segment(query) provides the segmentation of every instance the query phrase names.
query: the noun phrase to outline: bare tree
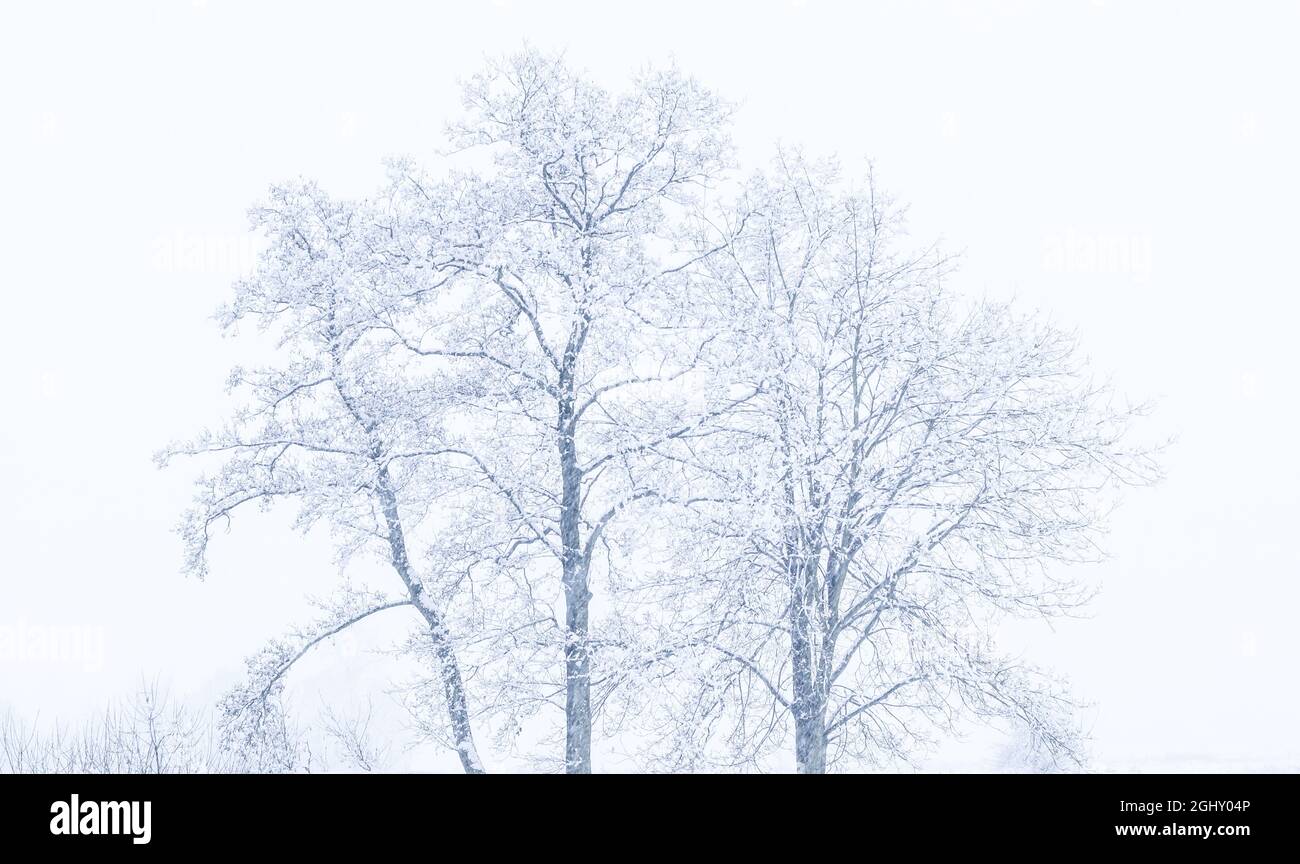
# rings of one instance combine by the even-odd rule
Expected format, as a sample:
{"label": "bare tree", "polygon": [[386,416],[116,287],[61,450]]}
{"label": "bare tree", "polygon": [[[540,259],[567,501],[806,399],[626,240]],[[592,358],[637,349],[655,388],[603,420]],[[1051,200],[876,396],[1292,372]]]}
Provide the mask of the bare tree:
{"label": "bare tree", "polygon": [[1068,337],[999,305],[962,300],[942,286],[950,264],[931,248],[909,255],[898,247],[900,216],[872,187],[846,188],[831,169],[782,152],[771,174],[746,185],[736,208],[718,206],[716,188],[729,177],[728,106],[675,69],[645,71],[616,96],[557,58],[529,50],[492,65],[465,85],[466,118],[451,130],[456,149],[437,173],[397,160],[382,191],[363,202],[333,201],[309,182],[280,186],[254,215],[271,244],[225,316],[228,325],[253,320],[279,334],[279,363],[232,377],[249,399],[229,427],[169,452],[219,458],[184,526],[191,570],[202,574],[211,532],[247,504],[296,499],[302,527],[328,523],[345,558],[364,550],[378,554],[401,586],[398,595],[341,587],[320,620],[250,660],[250,679],[224,702],[230,747],[255,753],[282,720],[277,697],[294,662],[333,634],[394,608],[412,606],[425,625],[409,647],[430,658],[437,680],[410,689],[418,705],[446,714],[417,727],[447,736],[467,772],[483,771],[473,728],[497,721],[498,744],[551,708],[562,714],[564,771],[590,773],[593,733],[648,727],[667,768],[756,764],[787,748],[803,772],[903,758],[965,716],[1007,720],[1026,730],[1036,752],[1066,763],[1080,753],[1067,695],[1044,675],[998,654],[990,635],[1000,615],[1066,615],[1088,594],[1054,564],[1091,559],[1113,488],[1153,477],[1149,455],[1124,444],[1129,412],[1089,381]]}
{"label": "bare tree", "polygon": [[[556,58],[528,51],[493,66],[466,86],[467,120],[453,130],[458,146],[485,150],[495,158],[491,172],[434,180],[403,163],[396,166],[381,254],[393,340],[415,356],[470,380],[448,411],[457,432],[435,449],[463,474],[459,489],[468,505],[495,515],[494,524],[480,524],[481,547],[470,565],[486,579],[513,580],[534,605],[526,620],[555,620],[548,607],[557,587],[563,607],[561,630],[535,634],[562,652],[565,771],[590,773],[593,707],[591,689],[600,641],[592,637],[595,579],[618,568],[612,538],[619,515],[658,494],[644,472],[643,459],[657,444],[685,433],[716,408],[710,388],[695,387],[706,398],[684,399],[684,382],[698,380],[699,362],[709,345],[689,302],[692,269],[715,249],[675,252],[674,238],[693,218],[692,205],[726,163],[725,107],[693,81],[672,70],[645,72],[623,95],[613,96]],[[537,699],[550,701],[552,673],[541,671],[531,687]]]}
{"label": "bare tree", "polygon": [[695,684],[657,715],[676,760],[686,751],[707,762],[706,738],[722,742],[725,764],[752,764],[790,745],[800,773],[907,759],[935,728],[949,730],[964,716],[1013,720],[1045,760],[1065,765],[1081,757],[1069,698],[1051,679],[997,652],[991,637],[999,615],[1054,616],[1073,611],[1089,592],[1054,564],[1092,560],[1110,489],[1154,477],[1150,454],[1123,444],[1131,410],[1113,407],[1109,391],[1089,381],[1067,336],[996,304],[964,301],[942,288],[948,262],[930,249],[909,255],[898,247],[900,215],[873,186],[845,188],[833,169],[785,151],[745,195],[748,230],[709,262],[719,287],[718,315],[730,324],[731,363],[719,372],[759,394],[711,424],[717,432],[677,451],[694,498],[692,540],[682,559],[698,601],[681,643],[714,658],[696,669]]}
{"label": "bare tree", "polygon": [[399,607],[414,609],[425,622],[432,658],[441,681],[451,742],[468,774],[484,772],[474,741],[469,704],[445,608],[449,601],[438,573],[420,574],[412,557],[412,535],[428,508],[421,465],[438,430],[429,424],[431,393],[384,371],[388,331],[375,321],[364,275],[369,248],[363,227],[375,224],[355,205],[331,201],[313,185],[303,183],[274,188],[267,203],[252,213],[270,241],[255,275],[239,284],[236,299],[222,314],[228,327],[248,319],[278,332],[281,363],[256,370],[237,369],[230,380],[249,397],[230,426],[160,454],[161,465],[176,455],[215,455],[223,458],[219,469],[201,479],[197,501],[182,523],[188,570],[203,576],[212,532],[242,508],[291,498],[301,504],[298,525],[305,530],[324,520],[339,536],[344,559],[368,548],[388,563],[402,589],[395,599],[344,588],[324,618],[289,642],[276,642],[250,663],[251,680],[224,703],[227,722],[251,724],[242,741],[257,740],[263,722],[276,723],[274,700],[282,677],[303,654],[321,641],[380,612]]}
{"label": "bare tree", "polygon": [[352,714],[347,714],[329,705],[324,706],[322,713],[324,718],[326,732],[341,750],[348,765],[357,770],[369,773],[382,770],[387,761],[390,748],[388,744],[376,742],[369,728],[373,718],[373,703],[367,700],[365,709]]}
{"label": "bare tree", "polygon": [[58,724],[47,730],[7,712],[0,724],[0,773],[164,774],[177,773],[284,772],[308,770],[312,763],[310,748],[299,729],[287,722],[268,730],[255,760],[247,761],[221,745],[221,732],[209,710],[197,710],[175,701],[167,690],[153,683],[145,683],[132,697],[108,708],[101,716],[74,728]]}

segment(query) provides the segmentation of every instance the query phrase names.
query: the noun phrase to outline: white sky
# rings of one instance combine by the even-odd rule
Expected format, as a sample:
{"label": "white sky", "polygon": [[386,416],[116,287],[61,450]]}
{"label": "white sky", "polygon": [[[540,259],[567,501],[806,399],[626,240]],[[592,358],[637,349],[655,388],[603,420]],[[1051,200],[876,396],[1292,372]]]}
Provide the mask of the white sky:
{"label": "white sky", "polygon": [[[190,495],[186,470],[155,471],[152,452],[223,417],[225,375],[239,353],[208,318],[250,252],[244,213],[270,183],[302,173],[339,194],[366,194],[379,179],[384,155],[430,156],[459,101],[455,80],[523,42],[560,49],[614,87],[636,65],[669,57],[742,106],[734,134],[747,162],[760,162],[778,139],[841,157],[847,167],[874,157],[881,181],[910,204],[913,235],[965,251],[962,287],[1017,298],[1078,332],[1096,367],[1130,396],[1161,399],[1150,434],[1177,436],[1162,487],[1135,492],[1115,518],[1110,561],[1088,575],[1104,584],[1089,621],[1009,631],[1028,656],[1063,671],[1088,701],[1097,757],[1106,764],[1158,766],[1187,757],[1300,765],[1297,606],[1297,461],[1293,455],[1297,236],[1300,228],[1300,71],[1294,48],[1300,7],[1289,3],[958,2],[532,3],[180,3],[6,5],[0,19],[0,202],[4,393],[0,410],[0,697],[27,715],[78,716],[156,674],[181,693],[209,699],[241,672],[243,656],[306,615],[303,593],[327,591],[335,577],[327,544],[287,534],[279,517],[245,519],[220,545],[207,584],[179,576],[180,544],[170,530]],[[74,656],[38,656],[30,636],[70,626],[83,642]]]}

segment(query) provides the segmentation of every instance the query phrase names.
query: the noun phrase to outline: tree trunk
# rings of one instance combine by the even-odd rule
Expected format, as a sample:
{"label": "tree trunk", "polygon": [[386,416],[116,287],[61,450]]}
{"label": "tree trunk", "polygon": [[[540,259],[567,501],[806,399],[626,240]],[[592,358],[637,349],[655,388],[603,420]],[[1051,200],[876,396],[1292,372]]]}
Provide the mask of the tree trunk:
{"label": "tree trunk", "polygon": [[[465,688],[448,629],[440,614],[424,602],[422,582],[412,572],[396,495],[387,466],[382,457],[382,447],[379,441],[373,439],[375,424],[366,417],[339,382],[337,375],[341,362],[339,357],[338,332],[332,326],[330,355],[332,359],[337,392],[351,415],[373,440],[369,456],[376,473],[375,492],[384,516],[390,550],[390,562],[406,587],[412,603],[427,623],[439,665],[454,746],[466,774],[486,774],[476,749],[470,721]],[[332,307],[330,313],[331,326],[334,318]]]}
{"label": "tree trunk", "polygon": [[826,765],[826,742],[824,722],[824,712],[819,704],[814,706],[805,706],[803,711],[799,711],[799,706],[796,702],[795,726],[797,771],[801,774],[824,774]]}
{"label": "tree trunk", "polygon": [[570,774],[591,774],[591,745],[590,666],[588,639],[590,593],[588,586],[588,570],[581,547],[580,529],[581,479],[574,438],[573,402],[571,397],[561,400],[557,425],[562,486],[560,531],[562,550],[562,576],[566,605],[565,657],[566,719],[565,771]]}
{"label": "tree trunk", "polygon": [[795,751],[798,774],[822,774],[825,770],[826,745],[825,726],[825,701],[820,691],[811,636],[812,624],[805,600],[801,603],[798,592],[791,616],[791,648],[793,691],[791,707],[795,728]]}
{"label": "tree trunk", "polygon": [[795,728],[795,751],[798,774],[822,774],[825,770],[826,747],[824,717],[825,700],[821,691],[822,678],[819,674],[816,654],[815,629],[820,618],[813,608],[816,596],[815,561],[803,561],[802,545],[796,539],[789,541],[787,567],[792,590],[790,618],[792,679],[793,689],[791,707]]}
{"label": "tree trunk", "polygon": [[475,747],[464,685],[449,633],[440,614],[426,605],[423,595],[423,585],[412,573],[396,498],[386,466],[381,464],[377,472],[376,490],[386,522],[392,565],[406,586],[414,606],[426,620],[439,664],[454,746],[466,774],[486,774]]}
{"label": "tree trunk", "polygon": [[486,774],[474,743],[462,676],[446,630],[437,614],[423,607],[417,599],[417,605],[429,623],[439,661],[446,703],[456,749],[466,774]]}

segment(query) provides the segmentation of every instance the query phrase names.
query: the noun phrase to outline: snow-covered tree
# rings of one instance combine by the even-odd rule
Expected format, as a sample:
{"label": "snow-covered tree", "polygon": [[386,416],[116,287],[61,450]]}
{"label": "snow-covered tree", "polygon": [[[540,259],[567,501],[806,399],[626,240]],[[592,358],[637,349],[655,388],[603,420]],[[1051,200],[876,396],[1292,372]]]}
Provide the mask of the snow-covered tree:
{"label": "snow-covered tree", "polygon": [[655,714],[673,752],[749,765],[791,745],[799,772],[821,773],[831,766],[854,768],[908,757],[936,729],[950,730],[965,716],[1013,721],[1047,759],[1067,764],[1081,755],[1069,698],[1051,679],[998,652],[991,637],[1002,615],[1052,616],[1068,613],[1087,597],[1087,587],[1055,564],[1094,559],[1109,489],[1153,477],[1149,454],[1125,446],[1124,432],[1133,411],[1115,407],[1106,388],[1091,383],[1066,335],[997,303],[963,301],[942,286],[950,264],[931,248],[909,255],[900,239],[900,213],[869,183],[859,190],[839,181],[836,170],[787,152],[745,194],[746,230],[709,262],[718,291],[716,314],[730,326],[730,362],[716,373],[758,394],[708,425],[714,433],[679,451],[694,502],[681,565],[697,598],[693,637],[684,632],[682,644],[697,648],[691,686]]}
{"label": "snow-covered tree", "polygon": [[328,636],[394,607],[413,607],[425,625],[412,646],[436,671],[431,687],[414,688],[424,729],[447,738],[468,773],[481,771],[475,723],[509,748],[525,720],[563,734],[563,757],[539,761],[575,774],[592,771],[592,735],[636,727],[669,769],[756,764],[789,749],[803,772],[905,759],[935,730],[951,729],[966,715],[1011,721],[1046,758],[1067,762],[1079,754],[1067,695],[1043,674],[999,655],[990,636],[1000,615],[1063,615],[1088,593],[1056,564],[1091,559],[1111,489],[1153,476],[1148,456],[1124,444],[1129,412],[1089,380],[1068,337],[1001,305],[966,300],[943,287],[950,264],[931,248],[909,255],[900,244],[900,215],[870,184],[854,189],[829,168],[784,151],[769,174],[744,185],[735,206],[719,204],[729,179],[728,106],[678,70],[646,70],[615,95],[555,57],[529,50],[492,65],[465,84],[465,118],[451,129],[454,149],[436,170],[397,159],[382,190],[364,201],[337,202],[306,181],[277,187],[254,217],[270,245],[224,315],[230,326],[252,320],[280,335],[276,363],[233,375],[248,401],[229,426],[170,452],[221,458],[184,525],[190,569],[202,574],[211,531],[247,504],[297,499],[303,527],[328,522],[346,555],[371,550],[393,571],[396,595],[341,586],[320,620],[251,660],[249,681],[226,699],[230,746],[254,750],[279,721],[277,695],[292,664]]}
{"label": "snow-covered tree", "polygon": [[[470,771],[476,763],[462,684],[439,592],[465,586],[493,595],[489,614],[466,617],[508,643],[513,658],[492,681],[492,709],[528,716],[563,695],[566,771],[591,771],[592,681],[598,664],[597,645],[618,646],[606,656],[623,658],[628,639],[592,640],[595,581],[619,569],[615,538],[620,514],[661,494],[645,477],[646,453],[721,409],[727,395],[708,386],[687,387],[711,341],[689,304],[692,270],[713,250],[677,252],[674,242],[696,215],[692,205],[726,163],[725,107],[701,86],[673,70],[644,72],[624,95],[611,95],[555,58],[528,51],[492,67],[466,85],[467,119],[453,131],[458,146],[492,154],[490,170],[429,175],[408,162],[394,162],[389,186],[369,202],[334,203],[308,183],[277,189],[257,219],[272,241],[256,278],[243,284],[227,320],[274,321],[285,335],[286,362],[268,371],[238,374],[258,403],[230,429],[178,450],[228,453],[230,459],[208,483],[186,530],[192,567],[200,571],[211,527],[243,503],[293,496],[305,501],[304,523],[324,518],[351,530],[356,544],[379,538],[404,590],[400,601],[348,602],[317,630],[330,633],[379,609],[409,601],[426,617],[444,677],[454,740]],[[302,648],[285,642],[258,661],[251,698],[267,694]],[[430,512],[436,498],[438,514],[419,529],[442,535],[424,545],[432,564],[423,576],[412,562],[412,522]]]}
{"label": "snow-covered tree", "polygon": [[363,549],[377,552],[394,572],[400,591],[392,597],[342,587],[321,620],[285,641],[276,641],[249,662],[250,680],[223,702],[230,739],[240,749],[254,745],[279,724],[277,699],[285,673],[312,645],[381,611],[408,606],[424,619],[428,649],[441,682],[451,741],[467,773],[483,772],[472,732],[470,710],[446,609],[457,599],[445,569],[423,569],[413,555],[411,535],[428,521],[430,442],[437,440],[437,383],[425,380],[416,385],[389,371],[391,344],[385,324],[375,319],[374,294],[366,278],[370,253],[365,228],[374,224],[362,205],[334,202],[312,184],[300,183],[274,188],[268,201],[253,211],[254,221],[270,241],[254,275],[238,284],[235,301],[222,312],[227,327],[249,320],[278,335],[278,361],[262,369],[235,369],[230,382],[248,398],[230,425],[160,454],[162,463],[179,454],[224,456],[218,469],[201,479],[196,503],[180,526],[187,548],[186,569],[203,576],[213,530],[227,525],[237,510],[291,498],[301,505],[298,523],[304,530],[324,521],[337,533],[345,559]]}
{"label": "snow-covered tree", "polygon": [[[466,87],[467,119],[453,130],[458,146],[491,154],[491,169],[435,178],[404,163],[395,165],[382,255],[395,345],[468,383],[443,418],[455,441],[444,448],[447,464],[460,467],[462,506],[489,516],[476,525],[482,548],[467,551],[467,566],[489,580],[513,582],[539,610],[528,619],[563,620],[559,629],[533,629],[534,679],[517,682],[516,696],[546,702],[562,690],[565,734],[564,769],[575,774],[591,771],[592,679],[615,680],[617,669],[601,669],[602,653],[614,664],[626,660],[627,640],[597,636],[595,595],[619,577],[619,550],[614,538],[621,515],[663,494],[649,479],[647,457],[658,443],[683,435],[725,406],[729,394],[702,381],[698,370],[711,341],[690,303],[693,271],[718,248],[677,252],[676,238],[694,223],[696,202],[726,164],[725,107],[698,84],[673,70],[644,72],[623,95],[612,95],[556,58],[526,51],[473,78]],[[618,610],[605,605],[612,626]]]}

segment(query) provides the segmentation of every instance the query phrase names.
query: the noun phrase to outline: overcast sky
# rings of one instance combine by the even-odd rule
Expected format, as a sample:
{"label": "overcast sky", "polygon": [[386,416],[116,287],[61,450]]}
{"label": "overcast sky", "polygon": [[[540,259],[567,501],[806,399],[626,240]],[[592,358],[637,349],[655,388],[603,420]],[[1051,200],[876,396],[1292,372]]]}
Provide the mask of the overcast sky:
{"label": "overcast sky", "polygon": [[[180,576],[181,546],[171,530],[190,495],[188,471],[154,469],[153,452],[223,417],[225,376],[240,354],[210,318],[252,253],[245,212],[270,183],[304,174],[338,195],[365,195],[380,181],[384,156],[404,153],[432,161],[444,124],[460,110],[456,80],[524,42],[566,53],[615,89],[636,66],[669,58],[741,106],[734,133],[744,162],[759,165],[779,140],[840,157],[848,171],[873,158],[880,181],[909,204],[912,235],[963,253],[962,289],[1009,296],[1076,331],[1095,368],[1132,398],[1159,400],[1146,434],[1175,437],[1161,487],[1134,492],[1114,518],[1109,561],[1086,575],[1103,587],[1089,620],[1008,630],[1008,642],[1066,675],[1084,700],[1099,762],[1156,767],[1190,757],[1300,766],[1296,660],[1300,659],[1295,382],[1296,239],[1300,234],[1300,70],[1294,46],[1300,7],[1290,3],[959,2],[529,3],[266,3],[181,0],[163,3],[6,5],[0,16],[0,149],[3,398],[0,408],[0,700],[29,715],[78,717],[154,675],[195,699],[210,699],[240,674],[243,656],[305,615],[304,593],[327,591],[335,574],[327,541],[288,534],[282,514],[246,519],[218,543],[207,583]],[[43,651],[32,635],[75,636],[79,644]]]}

